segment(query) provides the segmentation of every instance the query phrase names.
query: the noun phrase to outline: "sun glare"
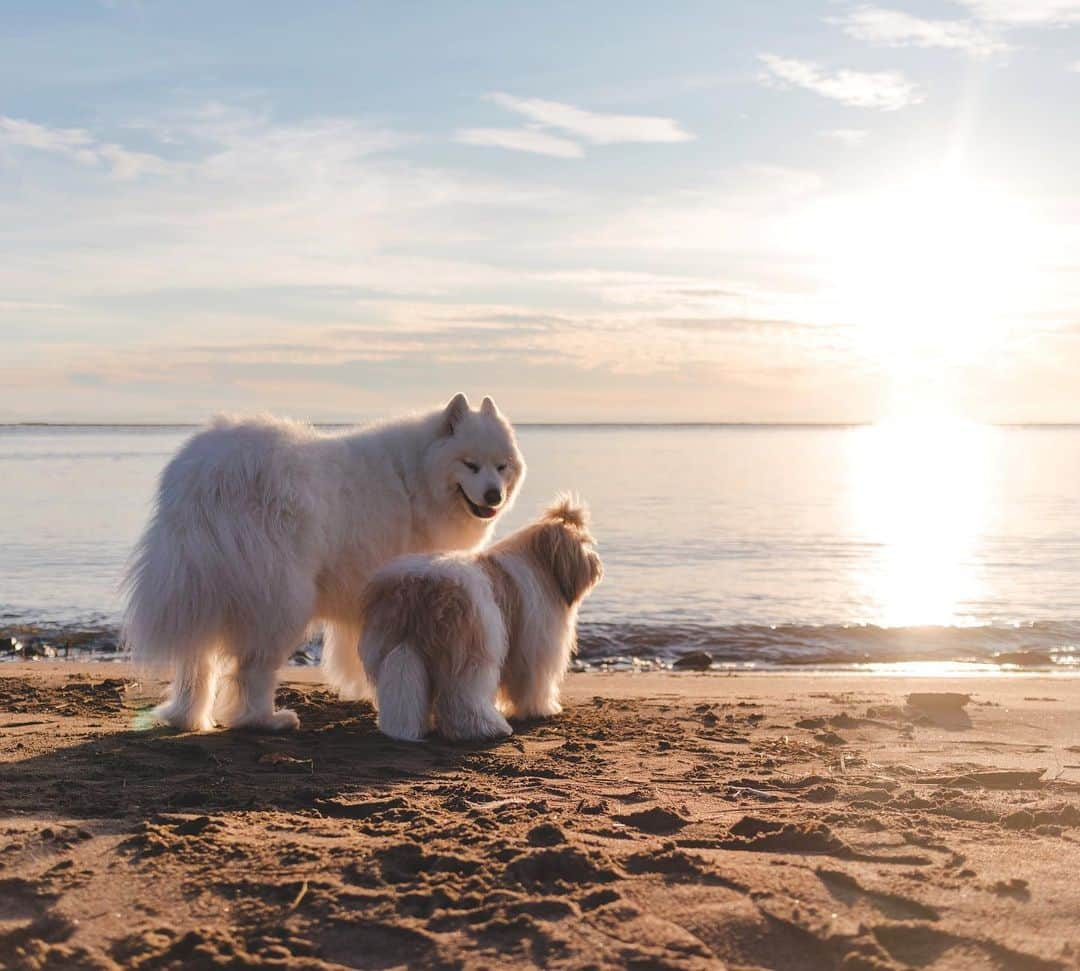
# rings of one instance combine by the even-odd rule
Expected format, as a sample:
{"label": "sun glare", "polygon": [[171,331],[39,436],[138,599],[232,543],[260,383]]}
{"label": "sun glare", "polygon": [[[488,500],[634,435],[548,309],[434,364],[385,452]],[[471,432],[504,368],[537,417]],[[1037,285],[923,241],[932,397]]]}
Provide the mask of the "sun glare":
{"label": "sun glare", "polygon": [[926,367],[978,359],[1000,347],[1032,287],[1038,236],[1037,223],[1018,197],[956,169],[937,169],[830,207],[820,228],[827,305],[837,318],[851,327],[856,347],[891,374],[903,376]]}
{"label": "sun glare", "polygon": [[992,428],[940,417],[933,419],[892,420],[853,431],[848,458],[851,488],[850,508],[857,534],[875,549],[875,567],[854,579],[863,592],[866,621],[884,626],[962,625],[971,621],[965,606],[978,599],[980,587],[973,554],[986,528],[994,440]]}

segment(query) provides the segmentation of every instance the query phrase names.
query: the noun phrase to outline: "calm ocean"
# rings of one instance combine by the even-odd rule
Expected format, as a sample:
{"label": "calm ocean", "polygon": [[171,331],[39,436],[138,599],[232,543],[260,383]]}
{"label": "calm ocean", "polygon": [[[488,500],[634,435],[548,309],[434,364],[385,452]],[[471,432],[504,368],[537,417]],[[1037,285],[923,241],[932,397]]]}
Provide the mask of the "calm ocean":
{"label": "calm ocean", "polygon": [[[631,655],[668,658],[698,647],[736,664],[831,663],[909,660],[985,660],[1003,651],[1049,652],[1057,664],[1073,664],[1080,628],[1080,427],[991,427],[948,424],[847,427],[711,426],[526,426],[518,430],[530,475],[503,532],[525,521],[558,490],[575,489],[591,503],[607,577],[582,610],[582,644],[585,657]],[[24,624],[110,628],[118,619],[117,583],[126,555],[147,517],[156,477],[190,427],[0,427],[0,628]]]}

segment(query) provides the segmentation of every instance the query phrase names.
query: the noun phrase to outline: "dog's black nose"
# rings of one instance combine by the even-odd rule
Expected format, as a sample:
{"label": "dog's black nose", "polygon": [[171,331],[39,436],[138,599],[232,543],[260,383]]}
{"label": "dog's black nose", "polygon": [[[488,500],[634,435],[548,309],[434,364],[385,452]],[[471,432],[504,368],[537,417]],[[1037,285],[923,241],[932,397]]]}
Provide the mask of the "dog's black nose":
{"label": "dog's black nose", "polygon": [[502,501],[502,495],[500,490],[494,488],[490,488],[484,494],[484,499],[485,503],[491,506],[496,506]]}

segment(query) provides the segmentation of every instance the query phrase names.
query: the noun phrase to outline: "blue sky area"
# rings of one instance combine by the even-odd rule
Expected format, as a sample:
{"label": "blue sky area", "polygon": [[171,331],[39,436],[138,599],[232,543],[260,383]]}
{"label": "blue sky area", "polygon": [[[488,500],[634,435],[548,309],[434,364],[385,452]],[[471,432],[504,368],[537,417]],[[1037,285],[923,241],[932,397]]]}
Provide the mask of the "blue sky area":
{"label": "blue sky area", "polygon": [[999,421],[1080,421],[1080,185],[1080,0],[973,0],[875,5],[843,2],[617,3],[2,3],[0,7],[0,332],[6,360],[0,420],[200,420],[213,411],[276,411],[316,420],[356,420],[432,405],[458,390],[495,396],[507,413],[524,420],[860,421],[916,413]]}

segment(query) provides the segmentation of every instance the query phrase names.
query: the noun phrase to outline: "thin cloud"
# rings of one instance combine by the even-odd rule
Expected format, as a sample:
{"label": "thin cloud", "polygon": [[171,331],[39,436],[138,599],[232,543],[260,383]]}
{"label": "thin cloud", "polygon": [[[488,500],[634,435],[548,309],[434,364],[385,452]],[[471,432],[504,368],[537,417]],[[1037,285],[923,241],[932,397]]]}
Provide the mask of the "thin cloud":
{"label": "thin cloud", "polygon": [[[130,154],[114,154],[105,137],[90,128],[59,128],[7,118],[0,132],[0,178],[9,165],[40,192],[16,194],[8,208],[11,223],[21,225],[20,244],[2,248],[0,287],[5,299],[44,292],[60,295],[78,294],[78,300],[124,294],[150,302],[155,291],[242,289],[256,287],[363,287],[412,294],[450,293],[463,286],[495,285],[522,273],[462,254],[461,243],[478,237],[479,226],[495,206],[504,217],[527,220],[570,205],[564,188],[438,168],[395,155],[391,149],[409,139],[354,119],[319,117],[283,124],[249,113],[216,109],[168,116],[124,125],[148,138],[166,139],[183,161],[172,162],[162,176],[121,183]],[[46,245],[65,269],[62,281],[37,251]],[[83,170],[77,191],[69,192],[70,170]],[[64,165],[44,165],[37,161],[45,153]],[[208,328],[214,313],[197,317]],[[405,251],[409,245],[426,247],[423,253]]]}
{"label": "thin cloud", "polygon": [[166,160],[152,154],[132,151],[116,144],[99,141],[86,130],[77,128],[55,128],[20,119],[0,115],[0,144],[64,156],[86,166],[105,166],[116,179],[127,180],[149,173],[162,174],[172,167]]}
{"label": "thin cloud", "polygon": [[975,16],[986,21],[1013,26],[1053,26],[1080,23],[1080,0],[957,0],[970,9]]}
{"label": "thin cloud", "polygon": [[662,318],[656,321],[656,325],[664,329],[705,333],[755,333],[788,334],[800,332],[819,332],[826,329],[819,325],[794,320],[780,319],[767,319],[744,317],[716,317],[710,318],[695,317],[691,318]]}
{"label": "thin cloud", "polygon": [[844,17],[834,19],[849,36],[878,45],[894,47],[911,46],[962,50],[973,56],[981,57],[1006,50],[1010,47],[981,25],[967,21],[933,20],[925,19],[900,11],[871,6],[860,6]]}
{"label": "thin cloud", "polygon": [[532,98],[521,98],[503,93],[494,93],[489,96],[491,101],[542,126],[557,129],[595,144],[632,143],[672,143],[692,140],[694,136],[685,130],[674,120],[666,117],[611,114],[594,112],[564,103]]}
{"label": "thin cloud", "polygon": [[839,142],[846,146],[853,147],[861,144],[865,142],[870,133],[867,129],[848,129],[833,129],[825,130],[820,133],[823,136]]}
{"label": "thin cloud", "polygon": [[893,71],[877,72],[859,72],[844,69],[830,73],[813,62],[795,59],[764,53],[758,56],[769,72],[767,77],[770,81],[793,85],[851,106],[887,111],[897,110],[921,102],[923,97],[917,86],[901,74]]}
{"label": "thin cloud", "polygon": [[579,143],[534,129],[517,129],[475,128],[460,130],[455,134],[455,141],[467,145],[494,147],[510,150],[563,158],[578,158],[585,154]]}
{"label": "thin cloud", "polygon": [[743,296],[742,292],[737,290],[702,287],[700,288],[693,288],[673,289],[667,292],[673,297],[694,301],[707,301],[730,298],[737,298]]}

